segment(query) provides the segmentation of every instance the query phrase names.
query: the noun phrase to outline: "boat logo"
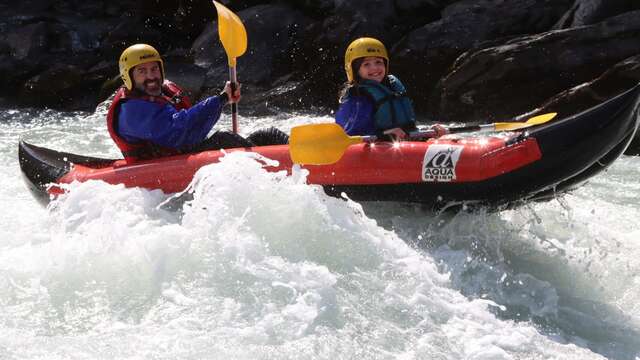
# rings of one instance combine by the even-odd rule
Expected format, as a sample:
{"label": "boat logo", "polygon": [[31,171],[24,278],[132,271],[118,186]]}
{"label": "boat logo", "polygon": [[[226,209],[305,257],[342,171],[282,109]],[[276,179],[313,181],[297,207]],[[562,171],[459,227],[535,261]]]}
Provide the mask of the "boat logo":
{"label": "boat logo", "polygon": [[422,166],[422,180],[426,182],[449,182],[456,179],[456,166],[464,146],[456,145],[436,145],[430,145],[425,154]]}

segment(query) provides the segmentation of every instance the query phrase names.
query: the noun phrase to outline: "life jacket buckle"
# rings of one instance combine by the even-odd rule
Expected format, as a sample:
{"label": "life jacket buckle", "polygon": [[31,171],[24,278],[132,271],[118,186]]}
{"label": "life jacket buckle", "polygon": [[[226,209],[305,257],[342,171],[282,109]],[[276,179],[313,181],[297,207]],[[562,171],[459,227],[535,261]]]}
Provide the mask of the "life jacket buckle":
{"label": "life jacket buckle", "polygon": [[182,101],[182,96],[181,94],[177,94],[170,98],[170,102],[175,105],[180,104]]}

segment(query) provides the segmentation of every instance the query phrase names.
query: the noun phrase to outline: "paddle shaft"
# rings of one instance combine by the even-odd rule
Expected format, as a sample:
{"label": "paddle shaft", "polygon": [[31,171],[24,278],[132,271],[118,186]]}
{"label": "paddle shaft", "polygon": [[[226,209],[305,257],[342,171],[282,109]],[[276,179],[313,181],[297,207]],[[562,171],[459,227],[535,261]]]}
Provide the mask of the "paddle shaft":
{"label": "paddle shaft", "polygon": [[[474,131],[491,131],[491,125],[485,126],[477,125],[479,126],[469,126],[461,127],[447,128],[448,133],[460,133]],[[407,134],[410,139],[416,139],[414,140],[432,138],[437,136],[436,131],[432,130],[418,130],[416,131],[412,131]]]}
{"label": "paddle shaft", "polygon": [[[452,134],[454,133],[477,132],[492,132],[496,130],[495,124],[484,124],[480,125],[474,125],[458,127],[453,127],[447,128],[448,132]],[[435,130],[419,130],[408,133],[410,139],[414,139],[429,138],[437,136]]]}
{"label": "paddle shaft", "polygon": [[[232,129],[233,133],[238,133],[238,125],[237,114],[238,110],[236,101],[231,104],[232,118]],[[236,92],[237,86],[237,74],[235,66],[229,66],[229,78],[230,78],[232,94]]]}
{"label": "paddle shaft", "polygon": [[[238,88],[236,69],[236,59],[246,52],[247,44],[247,37],[246,30],[239,17],[223,5],[214,0],[213,2],[215,6],[218,17],[218,34],[228,59],[229,71],[229,76],[232,93],[234,93]],[[231,103],[232,113],[232,127],[233,133],[238,133],[237,107],[237,103]]]}
{"label": "paddle shaft", "polygon": [[490,132],[495,130],[496,128],[494,124],[485,124],[481,125],[473,125],[469,126],[457,127],[448,128],[449,133],[455,133],[472,132],[470,131],[479,132]]}
{"label": "paddle shaft", "polygon": [[[461,133],[474,131],[485,132],[489,132],[494,130],[494,127],[491,123],[486,125],[479,125],[460,127],[447,128],[449,133]],[[437,136],[436,131],[432,130],[415,130],[417,131],[408,132],[407,134],[409,139],[415,139],[413,140],[432,138]],[[362,142],[366,143],[370,143],[378,141],[380,139],[374,135],[369,136],[360,136]]]}

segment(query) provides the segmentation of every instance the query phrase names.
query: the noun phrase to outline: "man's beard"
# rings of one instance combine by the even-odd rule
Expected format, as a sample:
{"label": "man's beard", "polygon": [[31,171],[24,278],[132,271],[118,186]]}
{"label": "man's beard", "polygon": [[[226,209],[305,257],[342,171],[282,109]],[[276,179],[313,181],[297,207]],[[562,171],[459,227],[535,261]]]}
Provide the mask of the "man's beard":
{"label": "man's beard", "polygon": [[151,96],[160,96],[161,94],[161,83],[162,83],[161,79],[147,79],[149,80],[145,80],[141,85],[140,83],[136,84],[136,88],[141,91]]}

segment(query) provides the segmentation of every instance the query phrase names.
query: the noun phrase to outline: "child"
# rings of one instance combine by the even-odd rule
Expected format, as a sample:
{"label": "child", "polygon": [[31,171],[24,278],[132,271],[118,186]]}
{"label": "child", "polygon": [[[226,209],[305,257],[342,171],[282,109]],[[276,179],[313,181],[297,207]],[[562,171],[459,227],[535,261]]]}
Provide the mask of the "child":
{"label": "child", "polygon": [[[415,115],[411,101],[406,95],[406,91],[399,79],[388,73],[389,60],[386,48],[378,39],[365,37],[354,40],[348,47],[345,56],[345,69],[347,76],[347,82],[341,92],[340,101],[340,106],[336,114],[336,122],[343,127],[348,135],[375,135],[382,138],[392,138],[398,140],[408,139],[408,132],[417,130],[415,123]],[[437,125],[432,128],[438,136],[446,134],[447,130],[441,126]]]}

